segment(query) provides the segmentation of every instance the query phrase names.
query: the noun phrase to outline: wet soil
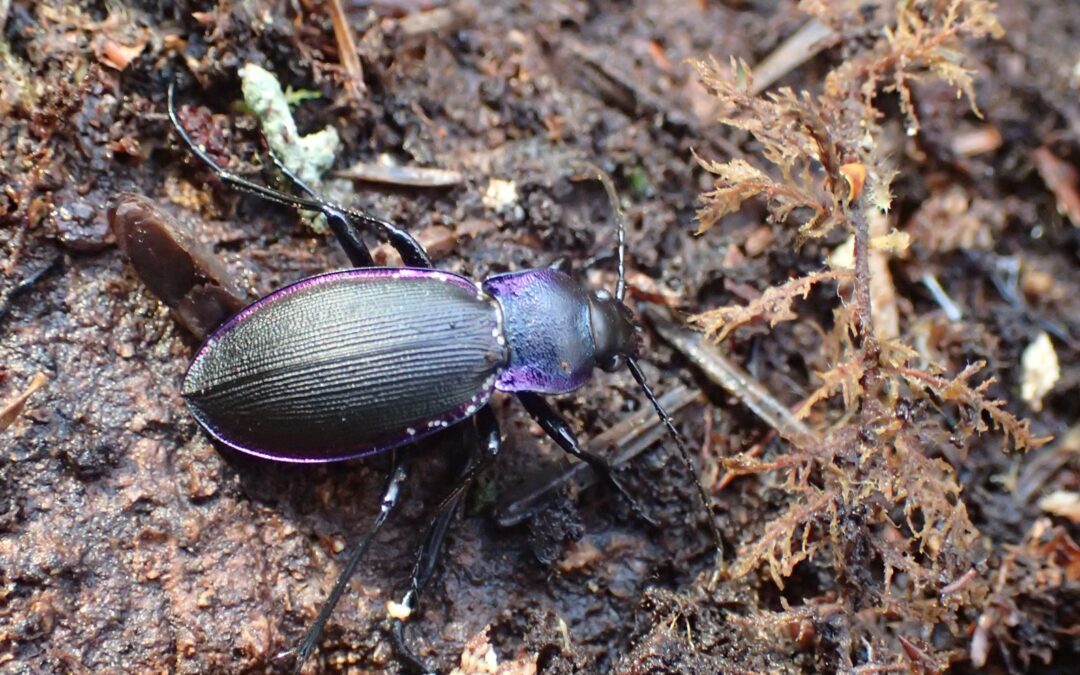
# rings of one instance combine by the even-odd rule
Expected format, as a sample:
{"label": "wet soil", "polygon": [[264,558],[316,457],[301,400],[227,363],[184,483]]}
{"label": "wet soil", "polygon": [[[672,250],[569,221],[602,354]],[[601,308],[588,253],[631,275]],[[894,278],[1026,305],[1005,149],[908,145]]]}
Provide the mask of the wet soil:
{"label": "wet soil", "polygon": [[[729,241],[757,226],[763,214],[752,207],[700,238],[693,237],[698,195],[712,184],[691,153],[720,158],[746,139],[716,124],[716,108],[685,59],[711,55],[759,61],[805,21],[792,2],[345,2],[363,71],[363,93],[351,95],[330,20],[317,1],[111,2],[0,1],[5,53],[0,84],[0,262],[6,290],[48,267],[38,282],[6,298],[0,325],[0,398],[10,400],[40,371],[50,378],[0,438],[0,672],[286,672],[290,661],[276,656],[295,644],[335,580],[350,542],[372,521],[388,464],[382,457],[325,466],[293,466],[258,460],[215,447],[186,413],[178,387],[198,340],[182,328],[126,262],[107,223],[107,208],[122,191],[143,194],[192,229],[251,299],[302,277],[347,266],[343,252],[290,211],[223,188],[178,142],[165,115],[165,85],[175,77],[185,119],[212,156],[258,181],[262,148],[255,122],[241,107],[237,67],[258,62],[294,89],[315,93],[293,111],[304,132],[333,124],[345,141],[338,167],[388,156],[398,163],[458,171],[461,183],[432,189],[330,179],[326,194],[401,223],[428,245],[439,267],[476,278],[569,258],[595,282],[611,285],[612,215],[600,185],[576,179],[575,161],[591,160],[612,175],[627,207],[631,281],[638,298],[663,290],[691,314],[732,300],[739,285],[770,283],[821,264],[813,250],[731,260]],[[412,649],[442,672],[457,666],[466,643],[486,629],[500,660],[534,659],[541,673],[833,671],[832,651],[848,627],[827,622],[771,635],[731,618],[782,607],[829,584],[808,572],[780,592],[764,572],[713,587],[713,548],[690,478],[670,443],[655,443],[620,474],[661,527],[649,527],[604,485],[560,492],[530,523],[496,527],[491,510],[535,476],[567,462],[512,398],[495,398],[505,449],[449,534],[442,562],[407,633]],[[1000,236],[990,254],[920,261],[976,313],[1005,396],[1017,400],[1020,354],[1042,324],[1080,337],[1080,223],[1071,224],[1033,167],[1030,153],[1043,146],[1075,167],[1080,146],[1077,64],[1080,22],[1070,2],[1003,0],[998,9],[1008,37],[976,46],[976,93],[984,118],[1003,133],[999,149],[957,161],[951,143],[956,112],[951,90],[922,90],[921,170],[907,174],[894,189],[907,215],[944,183],[971,186],[986,218],[1000,217]],[[421,534],[473,434],[446,432],[416,448],[407,499],[357,573],[308,670],[399,671],[383,627],[387,601],[401,594]],[[986,453],[957,468],[973,520],[993,548],[1017,544],[1041,512],[1000,487],[1004,475],[1077,490],[1078,460]],[[677,424],[697,450],[707,427],[731,449],[760,438],[763,425],[646,330],[647,374],[660,394],[686,382],[706,395],[680,413]],[[556,404],[584,439],[594,437],[647,403],[628,373],[604,374]],[[760,341],[765,329],[732,345],[733,355],[791,404],[807,394],[808,356]],[[728,558],[777,508],[758,480],[745,480],[712,495]],[[1077,422],[1077,337],[1061,341],[1062,378],[1040,413],[1017,406],[1043,432],[1061,434]],[[1020,259],[1057,281],[1053,301],[1017,305],[991,289],[1002,262]],[[1032,668],[1063,668],[1077,653],[1075,609],[1057,618],[1061,637]],[[827,52],[790,73],[783,83],[814,89],[837,52]],[[896,272],[913,313],[933,303],[915,277]],[[493,180],[513,183],[513,197],[497,204],[490,197]],[[1078,524],[1057,519],[1077,539]]]}

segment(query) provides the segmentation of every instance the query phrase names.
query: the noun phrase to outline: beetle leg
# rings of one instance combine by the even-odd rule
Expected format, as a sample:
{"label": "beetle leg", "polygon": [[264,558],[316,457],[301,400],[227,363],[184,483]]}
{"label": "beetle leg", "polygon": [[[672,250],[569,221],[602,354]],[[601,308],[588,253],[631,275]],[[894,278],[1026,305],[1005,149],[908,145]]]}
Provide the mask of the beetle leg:
{"label": "beetle leg", "polygon": [[554,440],[564,451],[587,463],[601,478],[609,483],[626,499],[637,516],[651,525],[658,526],[657,522],[646,513],[638,502],[622,485],[605,459],[582,448],[569,425],[544,398],[534,393],[522,392],[517,395],[527,411],[540,425],[548,436]]}
{"label": "beetle leg", "polygon": [[423,543],[418,551],[408,589],[398,604],[404,616],[392,617],[390,634],[397,657],[412,671],[426,674],[435,672],[421,661],[407,645],[404,631],[405,623],[415,612],[418,606],[420,593],[430,579],[435,567],[447,529],[462,497],[460,495],[451,501],[450,508],[438,513],[429,527]]}
{"label": "beetle leg", "polygon": [[501,447],[501,437],[497,420],[489,404],[480,409],[475,418],[481,437],[481,451],[478,457],[471,460],[453,488],[438,506],[423,543],[417,553],[410,580],[409,589],[398,604],[405,618],[392,618],[391,635],[398,657],[414,670],[420,672],[431,672],[407,646],[404,634],[404,622],[417,608],[420,594],[432,576],[450,523],[473,480],[492,465]]}
{"label": "beetle leg", "polygon": [[345,251],[352,265],[358,268],[375,266],[375,262],[363,240],[360,232],[346,216],[336,209],[327,208],[321,211],[339,243]]}
{"label": "beetle leg", "polygon": [[250,181],[227,170],[215,162],[191,137],[181,123],[175,108],[175,81],[171,81],[167,91],[167,112],[174,129],[191,151],[223,182],[241,190],[275,203],[311,211],[321,211],[322,207],[320,201],[290,195]]}
{"label": "beetle leg", "polygon": [[415,268],[430,269],[434,266],[427,252],[419,242],[403,229],[386,220],[352,209],[343,209],[344,213],[348,215],[351,220],[359,220],[374,225],[383,231],[389,242],[401,257],[406,266]]}
{"label": "beetle leg", "polygon": [[[276,167],[299,189],[311,198],[323,205],[322,212],[352,261],[353,255],[351,251],[357,241],[363,247],[356,221],[380,229],[408,267],[433,268],[430,258],[422,246],[408,232],[388,221],[354,209],[347,209],[334,204],[322,198],[298,176],[286,166],[272,150],[268,152]],[[370,261],[370,256],[364,246],[364,251]],[[373,261],[367,264],[358,266],[373,266]],[[341,221],[335,225],[334,219]]]}
{"label": "beetle leg", "polygon": [[359,268],[376,266],[374,261],[362,237],[362,232],[342,210],[324,200],[304,181],[284,164],[273,150],[268,150],[268,154],[279,171],[288,178],[292,184],[311,199],[322,204],[321,212],[354,267]]}
{"label": "beetle leg", "polygon": [[345,590],[361,559],[397,504],[401,494],[402,487],[407,477],[407,462],[401,452],[395,454],[393,465],[382,499],[378,515],[366,534],[358,541],[351,552],[347,563],[340,573],[331,592],[322,605],[316,618],[304,635],[295,651],[294,673],[299,673],[308,656],[313,652],[320,636],[338,601]]}
{"label": "beetle leg", "polygon": [[358,228],[364,226],[381,232],[401,256],[407,266],[421,268],[433,268],[431,260],[422,246],[404,230],[390,222],[356,209],[349,208],[326,201],[290,171],[271,153],[274,162],[308,197],[290,195],[256,183],[230,172],[215,162],[190,136],[180,122],[175,107],[175,81],[171,81],[167,91],[167,112],[173,127],[190,150],[222,181],[236,188],[273,202],[299,209],[323,213],[353,263],[363,267],[372,266],[371,257],[363,243]]}

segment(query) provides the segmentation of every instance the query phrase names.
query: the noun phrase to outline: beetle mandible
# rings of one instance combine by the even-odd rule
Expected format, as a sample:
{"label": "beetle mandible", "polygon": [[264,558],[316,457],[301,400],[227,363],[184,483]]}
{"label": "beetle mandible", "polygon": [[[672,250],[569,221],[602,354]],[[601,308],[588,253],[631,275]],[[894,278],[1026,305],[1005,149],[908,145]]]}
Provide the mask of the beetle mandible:
{"label": "beetle mandible", "polygon": [[[586,383],[595,368],[611,372],[625,364],[655,409],[689,467],[693,468],[679,433],[649,387],[638,364],[640,329],[625,303],[625,224],[610,178],[598,172],[614,210],[618,227],[616,292],[587,289],[558,265],[497,275],[480,282],[434,268],[424,248],[403,229],[386,220],[323,200],[271,153],[274,163],[304,196],[286,194],[237,176],[217,164],[188,134],[175,111],[175,83],[170,83],[167,95],[168,115],[176,132],[193,153],[225,183],[270,201],[323,214],[354,268],[304,279],[264,296],[222,324],[198,349],[184,378],[181,392],[194,418],[216,441],[242,452],[278,461],[308,463],[340,461],[392,450],[393,465],[375,522],[355,545],[327,600],[295,651],[294,668],[298,671],[313,650],[324,626],[362,557],[398,502],[407,473],[406,456],[395,449],[473,417],[483,445],[436,508],[428,533],[418,552],[407,591],[394,608],[392,637],[400,657],[415,669],[427,670],[404,644],[403,621],[415,609],[419,594],[431,575],[446,529],[472,480],[493,463],[502,441],[489,401],[494,391],[511,392],[559,447],[583,461],[626,498],[639,517],[652,522],[621,484],[606,461],[582,448],[570,426],[543,397],[575,391]],[[400,268],[376,267],[362,237],[364,231],[389,240],[406,265]],[[699,499],[708,512],[708,500],[696,478]],[[719,549],[719,535],[710,516],[711,531]]]}

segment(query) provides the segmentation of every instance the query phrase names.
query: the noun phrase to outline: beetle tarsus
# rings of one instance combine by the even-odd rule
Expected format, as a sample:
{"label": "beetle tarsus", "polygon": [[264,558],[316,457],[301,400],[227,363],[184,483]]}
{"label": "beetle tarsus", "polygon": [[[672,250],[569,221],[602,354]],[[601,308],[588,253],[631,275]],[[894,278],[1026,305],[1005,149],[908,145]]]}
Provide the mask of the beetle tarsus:
{"label": "beetle tarsus", "polygon": [[[434,675],[435,671],[424,663],[407,645],[404,632],[405,622],[400,619],[392,619],[389,632],[395,653],[399,661],[407,670],[425,675]],[[411,591],[406,597],[410,597]]]}

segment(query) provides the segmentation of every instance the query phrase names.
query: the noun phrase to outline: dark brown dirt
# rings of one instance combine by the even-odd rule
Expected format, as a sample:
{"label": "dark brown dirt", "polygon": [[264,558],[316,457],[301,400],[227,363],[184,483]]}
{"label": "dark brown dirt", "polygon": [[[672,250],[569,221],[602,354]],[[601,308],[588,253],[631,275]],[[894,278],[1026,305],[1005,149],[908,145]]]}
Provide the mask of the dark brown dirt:
{"label": "dark brown dirt", "polygon": [[[457,245],[440,247],[439,267],[479,278],[568,256],[579,265],[610,250],[615,237],[602,189],[572,180],[574,159],[592,160],[611,173],[629,205],[631,267],[643,292],[652,283],[676,293],[690,313],[733,301],[739,284],[759,287],[820,266],[816,249],[731,260],[729,245],[761,222],[752,206],[700,238],[692,238],[698,195],[712,185],[689,151],[716,159],[747,139],[715,124],[715,105],[684,60],[711,55],[759,61],[806,20],[789,1],[752,2],[349,3],[368,95],[348,99],[330,21],[314,0],[114,3],[0,0],[6,54],[0,72],[0,264],[7,289],[60,258],[60,268],[13,296],[0,323],[0,403],[16,396],[39,370],[51,379],[0,438],[0,672],[258,672],[288,669],[275,655],[294,645],[335,580],[344,548],[372,520],[387,464],[380,458],[323,467],[282,466],[216,449],[184,410],[178,386],[196,344],[126,264],[107,225],[106,209],[120,192],[140,192],[191,226],[252,298],[308,275],[346,266],[343,253],[288,212],[219,187],[170,132],[164,106],[165,85],[175,73],[191,127],[212,154],[251,174],[261,146],[254,122],[239,109],[238,66],[259,62],[289,85],[322,93],[295,110],[303,130],[335,125],[345,141],[339,167],[387,153],[403,163],[459,170],[466,181],[447,190],[332,183],[330,194],[403,224],[423,240],[454,232]],[[491,524],[492,497],[479,490],[449,537],[444,560],[408,632],[414,649],[442,672],[457,665],[465,643],[486,628],[501,659],[535,655],[541,672],[834,671],[851,627],[839,614],[771,628],[740,617],[799,603],[833,583],[802,567],[780,592],[764,570],[710,588],[711,545],[689,478],[671,445],[657,444],[622,473],[663,527],[651,530],[603,485],[560,497],[531,523],[503,531]],[[971,313],[980,333],[955,336],[957,352],[989,359],[1003,395],[1043,433],[1062,434],[1077,423],[1080,223],[1070,224],[1032,165],[1031,152],[1044,145],[1074,167],[1080,155],[1077,61],[1080,17],[1068,0],[1003,0],[998,9],[1008,37],[976,46],[978,105],[1004,138],[995,152],[956,159],[950,140],[966,107],[949,88],[918,90],[923,131],[910,155],[923,158],[894,185],[902,223],[943,184],[961,184],[979,196],[980,218],[999,223],[992,251],[918,260],[893,270],[908,313],[935,308],[915,272],[927,267]],[[419,448],[406,502],[354,578],[309,670],[398,671],[382,627],[386,601],[399,594],[428,513],[439,500],[467,435],[448,433]],[[1021,457],[987,450],[955,465],[972,520],[984,537],[990,564],[1019,544],[1041,513],[1035,505],[1043,489],[1078,490],[1080,461],[1052,446]],[[709,415],[719,453],[750,447],[767,429],[650,335],[648,375],[660,393],[682,380],[704,388],[709,403],[684,410],[678,424],[697,449]],[[495,399],[506,445],[490,483],[504,497],[538,471],[565,461],[511,399]],[[814,360],[790,327],[779,342],[744,336],[730,349],[787,404],[805,397]],[[587,439],[646,403],[628,374],[603,375],[557,405]],[[717,524],[729,540],[728,559],[779,509],[766,479],[745,479],[716,494]],[[1062,377],[1039,414],[1019,405],[1020,354],[1042,324],[1058,329]],[[1075,580],[1056,597],[1014,596],[1039,605],[1054,640],[1027,667],[1065,672],[1078,654]],[[1054,297],[1012,301],[993,286],[1017,259],[1054,280]],[[794,71],[784,82],[815,90],[838,49]],[[491,178],[515,182],[518,199],[496,213],[482,199]],[[922,636],[966,651],[975,616],[952,637]],[[433,28],[415,29],[430,3],[446,14]],[[1019,667],[1002,650],[989,661],[997,670]],[[1075,541],[1079,524],[1055,516]],[[1008,479],[1030,487],[1021,500]]]}

